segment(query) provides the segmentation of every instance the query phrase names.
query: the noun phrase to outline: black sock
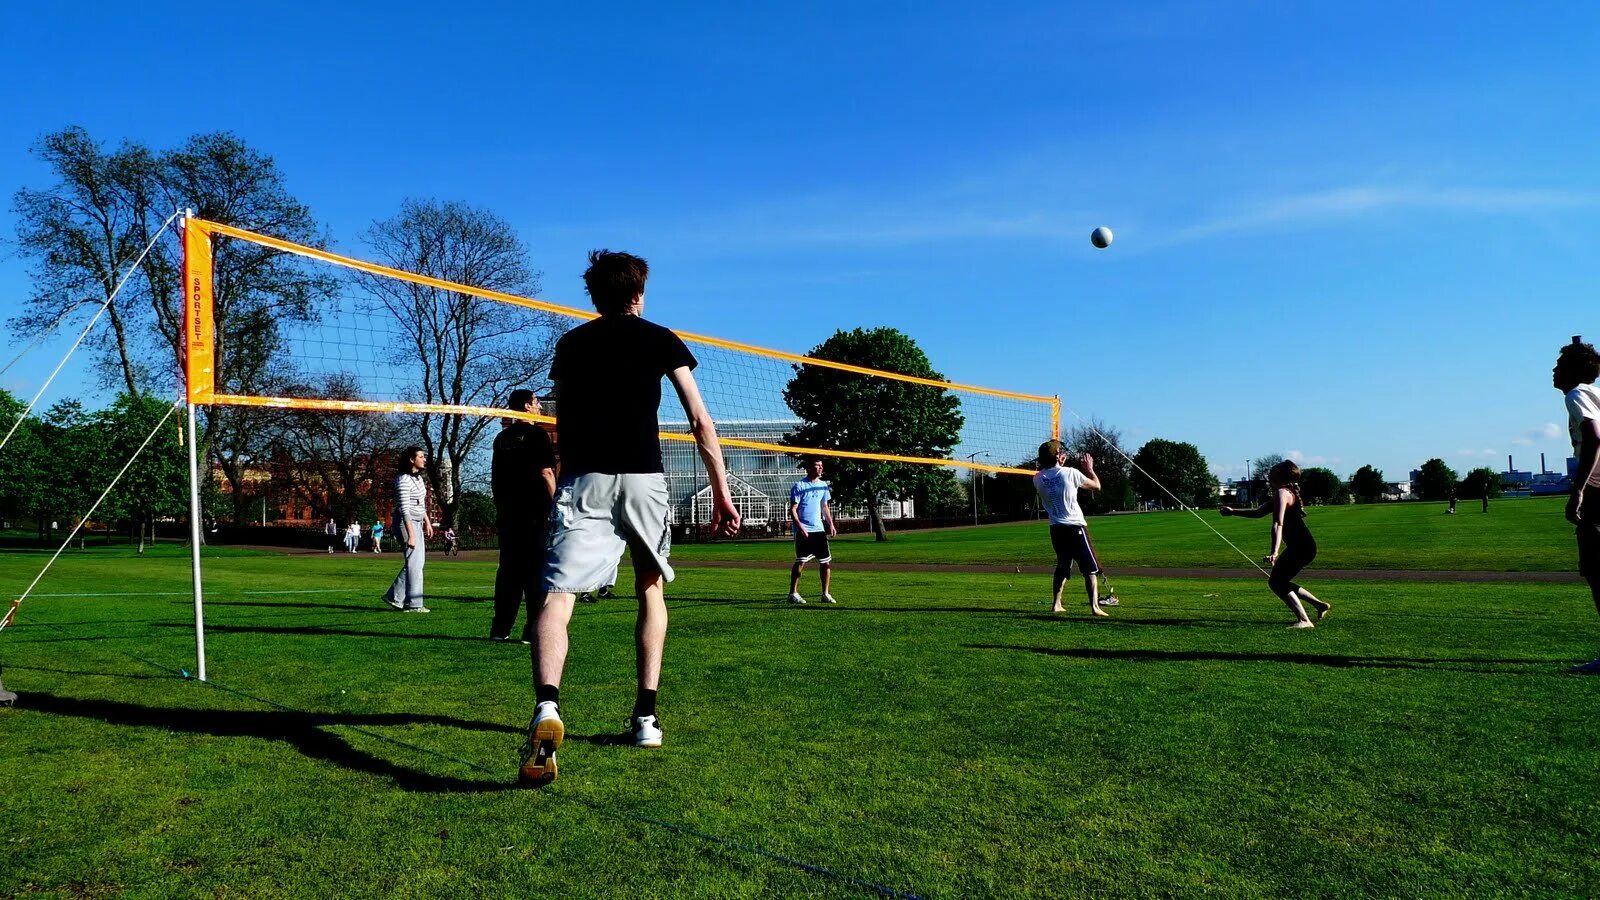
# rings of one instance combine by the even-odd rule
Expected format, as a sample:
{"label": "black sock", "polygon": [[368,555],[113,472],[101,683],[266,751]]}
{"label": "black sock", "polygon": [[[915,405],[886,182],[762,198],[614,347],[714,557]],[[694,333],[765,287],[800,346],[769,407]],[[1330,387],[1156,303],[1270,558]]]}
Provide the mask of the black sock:
{"label": "black sock", "polygon": [[635,707],[632,714],[635,718],[656,715],[657,690],[641,689],[637,690]]}
{"label": "black sock", "polygon": [[559,689],[557,686],[544,684],[536,684],[536,703],[551,702],[559,705]]}

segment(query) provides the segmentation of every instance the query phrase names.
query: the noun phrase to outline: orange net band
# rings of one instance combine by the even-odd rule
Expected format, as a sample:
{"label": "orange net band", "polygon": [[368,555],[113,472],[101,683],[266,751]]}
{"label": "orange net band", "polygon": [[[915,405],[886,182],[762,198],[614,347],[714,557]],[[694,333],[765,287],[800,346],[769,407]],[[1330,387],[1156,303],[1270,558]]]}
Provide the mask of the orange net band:
{"label": "orange net band", "polygon": [[[230,226],[191,217],[186,223],[197,234],[216,234],[244,240],[359,271],[532,309],[585,320],[597,318],[597,313],[435,278],[348,257]],[[685,341],[762,356],[802,365],[815,366],[922,385],[967,391],[983,395],[1050,404],[1053,410],[1059,410],[1059,401],[1055,397],[1028,394],[925,378],[863,367],[680,331],[674,331]]]}
{"label": "orange net band", "polygon": [[[517,419],[542,424],[555,425],[554,417],[494,407],[468,406],[441,404],[296,398],[213,394],[205,401],[211,405],[243,406],[359,413],[425,413],[455,415],[476,415]],[[945,466],[995,474],[1034,475],[1034,470],[978,463],[968,460],[851,451],[828,448],[807,448],[775,443],[723,437],[718,442],[726,447],[760,450],[800,456],[809,455]],[[694,443],[694,435],[681,432],[659,432],[660,439]]]}

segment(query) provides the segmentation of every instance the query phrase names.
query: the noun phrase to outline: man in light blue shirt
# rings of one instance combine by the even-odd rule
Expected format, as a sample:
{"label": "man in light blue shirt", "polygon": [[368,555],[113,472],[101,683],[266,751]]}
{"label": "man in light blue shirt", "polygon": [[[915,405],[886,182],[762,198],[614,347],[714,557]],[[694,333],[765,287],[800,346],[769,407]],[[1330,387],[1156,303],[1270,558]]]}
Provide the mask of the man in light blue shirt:
{"label": "man in light blue shirt", "polygon": [[795,559],[791,573],[791,588],[788,600],[796,605],[807,603],[798,591],[799,582],[806,563],[813,560],[818,561],[822,590],[822,601],[831,604],[838,602],[830,593],[831,573],[831,552],[828,537],[837,533],[830,508],[831,491],[827,482],[822,480],[823,461],[816,457],[808,457],[801,464],[806,471],[806,477],[796,482],[791,489],[790,518],[794,527]]}

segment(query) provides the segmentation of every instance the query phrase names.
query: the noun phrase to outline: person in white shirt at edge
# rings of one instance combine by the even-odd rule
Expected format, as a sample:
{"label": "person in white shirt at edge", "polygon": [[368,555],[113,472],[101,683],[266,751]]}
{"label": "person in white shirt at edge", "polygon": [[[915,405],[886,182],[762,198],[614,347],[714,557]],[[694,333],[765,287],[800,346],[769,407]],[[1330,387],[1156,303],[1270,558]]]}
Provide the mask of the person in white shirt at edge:
{"label": "person in white shirt at edge", "polygon": [[1101,490],[1101,483],[1095,473],[1092,456],[1086,453],[1081,458],[1082,471],[1068,465],[1068,455],[1062,441],[1052,440],[1040,445],[1038,459],[1041,469],[1032,479],[1050,521],[1050,537],[1057,561],[1052,584],[1052,612],[1063,613],[1062,595],[1065,582],[1070,578],[1072,562],[1076,561],[1084,578],[1090,609],[1094,616],[1108,616],[1102,607],[1116,605],[1114,598],[1100,599],[1098,582],[1101,571],[1090,540],[1085,519],[1078,501],[1079,489]]}
{"label": "person in white shirt at edge", "polygon": [[[1592,344],[1582,342],[1580,337],[1574,336],[1572,343],[1562,348],[1552,372],[1554,387],[1564,393],[1569,422],[1569,434],[1577,464],[1572,480],[1571,494],[1565,509],[1566,517],[1576,528],[1579,572],[1588,583],[1596,608],[1600,613],[1600,389],[1594,384],[1600,377],[1600,355]],[[1600,658],[1572,667],[1573,674],[1600,674]]]}
{"label": "person in white shirt at edge", "polygon": [[831,551],[828,538],[837,534],[830,507],[831,491],[828,483],[821,480],[824,464],[821,458],[808,457],[801,464],[808,476],[792,485],[789,517],[794,526],[795,560],[792,567],[789,601],[795,604],[806,604],[799,591],[799,582],[806,563],[813,560],[818,562],[823,602],[830,604],[838,602],[831,594]]}

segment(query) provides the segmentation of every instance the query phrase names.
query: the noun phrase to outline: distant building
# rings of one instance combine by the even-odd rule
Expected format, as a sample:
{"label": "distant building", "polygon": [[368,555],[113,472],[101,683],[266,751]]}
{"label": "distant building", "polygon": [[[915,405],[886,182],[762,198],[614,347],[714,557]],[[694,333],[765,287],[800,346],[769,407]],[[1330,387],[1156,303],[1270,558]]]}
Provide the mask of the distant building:
{"label": "distant building", "polygon": [[1529,471],[1510,470],[1499,473],[1503,489],[1525,490],[1535,483],[1535,474]]}
{"label": "distant building", "polygon": [[[790,488],[802,476],[796,455],[778,451],[730,446],[729,441],[746,441],[782,445],[800,423],[796,420],[738,421],[717,421],[716,425],[728,473],[730,493],[746,527],[787,531]],[[677,525],[696,525],[709,523],[711,512],[710,488],[694,440],[662,440],[663,466],[668,486],[670,523]],[[915,514],[915,501],[886,499],[879,503],[879,512],[884,519],[912,518]],[[866,518],[866,509],[833,504],[838,519]],[[662,421],[663,432],[689,434],[688,423]]]}
{"label": "distant building", "polygon": [[1383,499],[1393,501],[1408,500],[1412,498],[1412,485],[1419,472],[1412,471],[1413,481],[1391,482],[1386,483],[1386,488],[1383,495]]}

